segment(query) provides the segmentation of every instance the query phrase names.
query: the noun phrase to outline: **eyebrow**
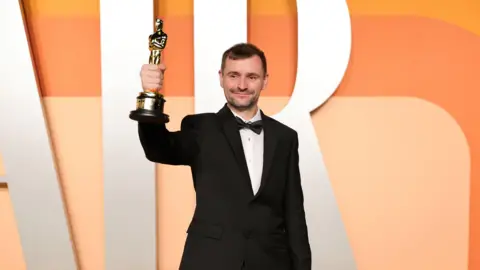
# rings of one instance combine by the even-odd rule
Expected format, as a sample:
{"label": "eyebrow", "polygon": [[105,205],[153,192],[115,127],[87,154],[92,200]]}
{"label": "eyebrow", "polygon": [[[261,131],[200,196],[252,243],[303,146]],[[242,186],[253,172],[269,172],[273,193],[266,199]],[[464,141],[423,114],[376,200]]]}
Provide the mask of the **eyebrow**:
{"label": "eyebrow", "polygon": [[[247,73],[247,76],[253,76],[251,75],[259,77],[262,75],[253,72],[251,73]],[[235,71],[231,71],[227,73],[229,75],[236,74],[234,75],[239,74],[241,73]]]}

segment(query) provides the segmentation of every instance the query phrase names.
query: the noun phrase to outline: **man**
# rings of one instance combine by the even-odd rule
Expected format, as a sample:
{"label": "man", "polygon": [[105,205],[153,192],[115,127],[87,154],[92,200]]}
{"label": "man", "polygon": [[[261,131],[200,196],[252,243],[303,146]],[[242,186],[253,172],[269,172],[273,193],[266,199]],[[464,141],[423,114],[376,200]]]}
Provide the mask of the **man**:
{"label": "man", "polygon": [[[264,53],[253,44],[243,43],[232,47],[223,54],[219,78],[227,101],[224,107],[216,113],[207,113],[184,116],[180,131],[172,132],[167,130],[164,124],[139,124],[139,136],[147,159],[156,163],[190,166],[196,193],[196,208],[187,232],[187,237],[180,266],[180,270],[311,270],[311,255],[303,203],[303,194],[299,172],[298,139],[296,131],[265,115],[258,107],[260,92],[266,87],[268,80],[267,65]],[[158,89],[162,88],[165,65],[143,65],[141,72],[142,85],[144,89]]]}

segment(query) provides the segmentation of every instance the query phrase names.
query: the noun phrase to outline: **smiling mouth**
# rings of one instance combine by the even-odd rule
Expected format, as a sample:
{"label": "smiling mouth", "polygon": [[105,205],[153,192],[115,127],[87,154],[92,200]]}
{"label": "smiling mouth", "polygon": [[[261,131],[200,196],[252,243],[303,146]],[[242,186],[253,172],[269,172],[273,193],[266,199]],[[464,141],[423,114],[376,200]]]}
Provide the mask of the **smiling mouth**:
{"label": "smiling mouth", "polygon": [[234,97],[237,97],[239,99],[249,99],[250,97],[250,95],[248,94],[234,94]]}

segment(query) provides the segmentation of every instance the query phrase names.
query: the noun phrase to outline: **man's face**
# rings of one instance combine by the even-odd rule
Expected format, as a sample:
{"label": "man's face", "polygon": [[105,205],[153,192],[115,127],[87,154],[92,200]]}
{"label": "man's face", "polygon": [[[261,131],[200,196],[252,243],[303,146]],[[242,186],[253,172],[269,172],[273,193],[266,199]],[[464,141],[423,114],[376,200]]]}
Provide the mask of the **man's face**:
{"label": "man's face", "polygon": [[226,99],[229,104],[235,108],[241,111],[249,109],[253,107],[257,104],[261,91],[266,87],[268,79],[268,75],[264,73],[261,60],[258,56],[253,56],[249,58],[233,60],[228,58],[226,60],[223,72],[219,71],[221,88],[223,88]]}

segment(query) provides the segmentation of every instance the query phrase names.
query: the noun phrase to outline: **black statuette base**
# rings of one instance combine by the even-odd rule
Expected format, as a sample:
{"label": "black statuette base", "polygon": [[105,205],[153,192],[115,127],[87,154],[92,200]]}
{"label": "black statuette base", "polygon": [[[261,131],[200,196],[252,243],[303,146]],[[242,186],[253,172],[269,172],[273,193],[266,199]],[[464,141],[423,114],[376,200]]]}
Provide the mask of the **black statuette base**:
{"label": "black statuette base", "polygon": [[166,102],[162,95],[150,92],[143,92],[137,97],[137,101],[136,110],[130,111],[130,119],[143,123],[159,123],[161,124],[169,122],[169,116],[163,112],[165,102]]}
{"label": "black statuette base", "polygon": [[131,119],[141,123],[157,123],[161,124],[170,122],[169,121],[169,116],[160,111],[156,111],[141,109],[136,109],[138,110],[131,111],[129,116],[130,118]]}

